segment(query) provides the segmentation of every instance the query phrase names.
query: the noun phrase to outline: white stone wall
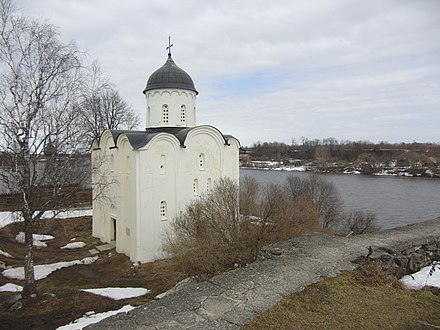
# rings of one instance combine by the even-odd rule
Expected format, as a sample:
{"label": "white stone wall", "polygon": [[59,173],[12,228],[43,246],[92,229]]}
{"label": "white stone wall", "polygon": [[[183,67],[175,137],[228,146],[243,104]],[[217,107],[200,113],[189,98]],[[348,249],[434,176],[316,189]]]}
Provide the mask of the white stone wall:
{"label": "white stone wall", "polygon": [[[104,242],[109,242],[116,238],[116,250],[129,256],[132,261],[148,262],[162,257],[161,249],[164,233],[179,211],[184,210],[187,203],[205,193],[214,187],[216,181],[223,177],[229,177],[238,183],[239,175],[239,162],[238,158],[239,142],[234,139],[229,139],[229,145],[226,145],[222,135],[218,130],[210,126],[199,126],[190,131],[183,147],[174,135],[166,133],[157,134],[145,147],[134,151],[125,135],[118,137],[116,149],[110,131],[104,132],[99,145],[93,152],[94,164],[99,159],[105,159],[101,167],[93,175],[94,183],[103,182],[103,196],[98,196],[99,190],[94,190],[96,197],[93,202],[93,236],[100,238]],[[161,202],[166,202],[166,216],[162,215]],[[198,181],[198,190],[194,192],[194,180]],[[114,218],[116,222],[116,236],[114,232]]]}
{"label": "white stone wall", "polygon": [[[174,89],[161,89],[159,90],[153,90],[147,91],[145,95],[147,100],[146,127],[180,126],[185,127],[189,127],[196,126],[195,107],[196,97],[196,93],[188,90]],[[166,123],[164,120],[163,110],[165,104],[168,108],[168,118]],[[185,120],[182,122],[182,106],[185,106]]]}

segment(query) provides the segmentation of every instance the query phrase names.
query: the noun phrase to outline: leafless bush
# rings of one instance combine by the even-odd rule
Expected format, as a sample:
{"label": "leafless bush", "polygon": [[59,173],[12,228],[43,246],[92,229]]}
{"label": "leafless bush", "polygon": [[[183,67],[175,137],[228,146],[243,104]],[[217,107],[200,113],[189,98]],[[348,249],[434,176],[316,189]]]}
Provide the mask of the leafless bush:
{"label": "leafless bush", "polygon": [[239,215],[238,202],[239,194],[237,185],[229,179],[221,179],[215,186],[211,193],[204,195],[187,206],[186,210],[179,215],[171,225],[171,230],[167,235],[164,250],[173,256],[173,261],[179,270],[187,275],[210,276],[232,267],[236,264],[244,264],[253,260],[252,251],[247,247],[253,245],[249,242],[252,238],[252,223],[240,220]]}
{"label": "leafless bush", "polygon": [[255,178],[247,176],[240,182],[239,196],[239,200],[240,214],[244,216],[257,216],[256,212],[260,194],[261,194],[261,185],[257,182]]}
{"label": "leafless bush", "polygon": [[[319,213],[311,201],[306,198],[293,199],[278,185],[273,184],[261,187],[254,179],[245,179],[239,189],[237,185],[228,179],[222,179],[217,183],[212,191],[191,203],[173,222],[165,240],[164,250],[171,255],[176,269],[188,276],[193,275],[207,277],[231,268],[236,264],[242,265],[254,261],[263,245],[273,242],[288,239],[319,228]],[[239,215],[239,204],[242,211]]]}
{"label": "leafless bush", "polygon": [[290,239],[305,233],[319,229],[319,212],[310,199],[306,197],[302,197],[294,199],[285,192],[279,184],[270,184],[262,188],[262,196],[260,201],[257,205],[259,224],[257,231],[260,243],[258,249],[263,244]]}
{"label": "leafless bush", "polygon": [[294,199],[303,198],[309,198],[317,209],[320,215],[321,224],[323,228],[330,228],[328,227],[336,228],[341,217],[341,211],[342,201],[334,184],[325,180],[320,176],[313,174],[306,178],[302,178],[291,175],[287,178],[283,189]]}
{"label": "leafless bush", "polygon": [[355,235],[374,232],[380,230],[376,217],[373,213],[369,212],[364,212],[359,210],[355,210],[346,215],[344,221],[343,226],[344,224],[344,230],[348,233],[354,234]]}

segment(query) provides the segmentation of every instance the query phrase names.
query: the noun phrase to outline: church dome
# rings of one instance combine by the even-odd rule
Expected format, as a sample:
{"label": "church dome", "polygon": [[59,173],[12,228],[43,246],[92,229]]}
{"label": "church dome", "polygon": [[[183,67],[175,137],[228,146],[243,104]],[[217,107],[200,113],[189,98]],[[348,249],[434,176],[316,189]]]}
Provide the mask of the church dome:
{"label": "church dome", "polygon": [[175,88],[193,91],[198,94],[193,81],[189,74],[177,66],[173,60],[169,52],[168,58],[164,65],[151,74],[147,82],[147,84],[143,92],[145,94],[147,91],[155,89],[171,89]]}

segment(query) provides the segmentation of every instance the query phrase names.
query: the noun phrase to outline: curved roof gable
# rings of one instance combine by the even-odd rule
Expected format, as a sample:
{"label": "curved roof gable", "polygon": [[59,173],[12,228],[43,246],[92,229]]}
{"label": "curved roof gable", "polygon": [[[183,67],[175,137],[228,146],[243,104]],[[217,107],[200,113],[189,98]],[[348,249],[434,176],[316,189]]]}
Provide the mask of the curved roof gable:
{"label": "curved roof gable", "polygon": [[[110,130],[116,147],[118,139],[121,135],[125,135],[128,139],[131,145],[135,149],[139,149],[145,146],[158,134],[162,133],[166,133],[174,135],[179,141],[181,146],[185,148],[185,141],[188,134],[191,130],[196,129],[201,126],[194,127],[161,127],[149,128],[144,131],[115,130]],[[228,140],[235,137],[228,135],[224,135],[213,126],[208,126],[218,131],[222,136],[224,140],[225,144],[228,144]]]}

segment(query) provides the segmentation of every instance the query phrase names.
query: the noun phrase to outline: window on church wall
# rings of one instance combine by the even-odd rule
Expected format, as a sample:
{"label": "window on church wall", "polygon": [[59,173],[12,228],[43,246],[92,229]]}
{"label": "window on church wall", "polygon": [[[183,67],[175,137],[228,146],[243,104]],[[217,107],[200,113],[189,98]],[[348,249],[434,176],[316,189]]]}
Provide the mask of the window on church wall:
{"label": "window on church wall", "polygon": [[169,121],[169,110],[168,105],[164,104],[162,108],[163,119],[163,123],[168,123]]}
{"label": "window on church wall", "polygon": [[166,156],[162,154],[160,157],[160,166],[159,164],[160,170],[160,174],[166,174]]}
{"label": "window on church wall", "polygon": [[206,186],[207,191],[210,191],[212,188],[212,180],[213,179],[209,178],[207,180],[207,188]]}
{"label": "window on church wall", "polygon": [[202,153],[200,153],[198,158],[199,168],[200,170],[204,170],[205,162],[205,155]]}
{"label": "window on church wall", "polygon": [[193,184],[193,191],[194,195],[198,195],[199,193],[199,184],[198,179],[194,179]]}
{"label": "window on church wall", "polygon": [[186,109],[185,105],[181,105],[181,124],[184,124],[182,125],[186,124]]}
{"label": "window on church wall", "polygon": [[150,106],[148,106],[147,109],[147,123],[149,126],[150,122]]}
{"label": "window on church wall", "polygon": [[113,153],[111,156],[110,154],[110,172],[113,173],[114,173],[115,167],[115,161]]}
{"label": "window on church wall", "polygon": [[160,204],[160,215],[162,220],[166,220],[167,218],[167,206],[166,201],[161,201]]}

